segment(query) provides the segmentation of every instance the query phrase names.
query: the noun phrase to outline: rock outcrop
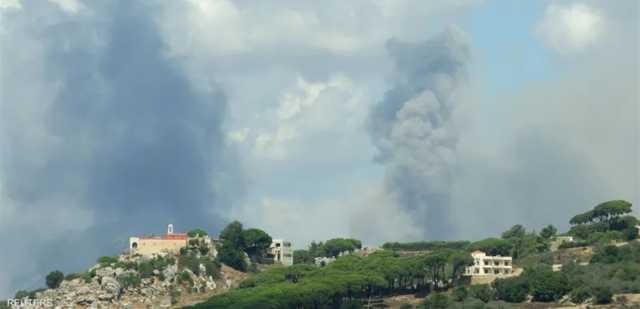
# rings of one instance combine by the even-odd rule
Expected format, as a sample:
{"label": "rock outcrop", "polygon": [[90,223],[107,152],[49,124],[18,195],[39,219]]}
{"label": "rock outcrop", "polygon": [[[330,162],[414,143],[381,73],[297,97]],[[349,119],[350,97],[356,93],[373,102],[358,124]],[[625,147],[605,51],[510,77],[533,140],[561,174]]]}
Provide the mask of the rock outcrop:
{"label": "rock outcrop", "polygon": [[[64,280],[58,288],[44,290],[35,294],[35,299],[47,300],[55,308],[128,308],[132,309],[143,308],[171,308],[190,303],[197,299],[204,299],[236,286],[247,275],[222,265],[215,277],[207,273],[207,268],[202,264],[197,265],[197,275],[189,269],[179,269],[177,256],[165,256],[160,258],[175,262],[152,270],[145,275],[140,274],[137,270],[118,267],[117,264],[108,266],[102,265],[95,265],[80,277]],[[127,255],[121,255],[118,259],[131,265],[139,265],[150,260],[139,256],[132,257]],[[28,306],[21,306],[18,308],[31,308]]]}

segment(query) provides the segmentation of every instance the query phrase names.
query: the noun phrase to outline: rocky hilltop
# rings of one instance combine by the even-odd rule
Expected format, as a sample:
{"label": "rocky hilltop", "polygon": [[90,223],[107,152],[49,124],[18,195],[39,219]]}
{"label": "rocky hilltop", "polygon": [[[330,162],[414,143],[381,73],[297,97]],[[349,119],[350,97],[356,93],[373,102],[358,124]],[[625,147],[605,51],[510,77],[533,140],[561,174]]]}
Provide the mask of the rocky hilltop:
{"label": "rocky hilltop", "polygon": [[206,255],[184,255],[167,253],[146,257],[138,255],[122,255],[115,257],[104,257],[95,265],[83,273],[68,275],[57,288],[24,293],[20,299],[23,303],[8,306],[12,308],[167,308],[173,308],[198,302],[237,286],[247,275],[224,265],[219,264]]}

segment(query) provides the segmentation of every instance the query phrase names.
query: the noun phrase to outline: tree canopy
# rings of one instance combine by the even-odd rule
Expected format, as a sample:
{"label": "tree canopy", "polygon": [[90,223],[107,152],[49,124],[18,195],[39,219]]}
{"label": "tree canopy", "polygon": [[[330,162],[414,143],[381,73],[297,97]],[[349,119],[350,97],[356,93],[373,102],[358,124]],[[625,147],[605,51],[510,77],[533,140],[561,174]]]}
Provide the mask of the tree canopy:
{"label": "tree canopy", "polygon": [[48,288],[54,289],[58,288],[62,282],[64,278],[64,274],[60,271],[56,270],[51,272],[46,276],[45,281]]}
{"label": "tree canopy", "polygon": [[205,230],[198,228],[194,229],[193,229],[187,233],[188,237],[198,237],[207,236],[208,234]]}
{"label": "tree canopy", "polygon": [[511,256],[512,243],[504,239],[492,238],[488,238],[483,240],[482,240],[469,244],[469,250],[473,251],[477,250],[482,251],[489,255]]}
{"label": "tree canopy", "polygon": [[605,222],[617,217],[631,212],[632,203],[623,200],[614,200],[610,201],[604,202],[593,208],[593,209],[575,216],[570,220],[570,224],[574,225],[578,224],[582,224],[598,222]]}
{"label": "tree canopy", "polygon": [[272,237],[264,231],[256,228],[253,228],[242,231],[243,249],[250,257],[254,257],[263,255],[272,243]]}
{"label": "tree canopy", "polygon": [[245,252],[250,259],[259,261],[264,255],[271,244],[272,240],[271,236],[261,229],[253,228],[244,230],[242,224],[238,221],[234,221],[230,223],[221,231],[220,236],[222,243],[218,248],[218,257],[219,261],[229,266],[238,270],[245,271],[248,266],[245,257]]}

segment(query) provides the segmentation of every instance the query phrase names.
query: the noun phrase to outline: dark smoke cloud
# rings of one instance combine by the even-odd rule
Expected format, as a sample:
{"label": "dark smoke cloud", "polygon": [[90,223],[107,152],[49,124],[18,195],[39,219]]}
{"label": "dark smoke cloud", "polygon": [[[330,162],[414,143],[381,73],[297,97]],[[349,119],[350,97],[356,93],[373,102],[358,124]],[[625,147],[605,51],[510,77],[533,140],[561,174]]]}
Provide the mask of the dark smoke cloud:
{"label": "dark smoke cloud", "polygon": [[386,166],[386,187],[390,194],[394,196],[403,208],[410,212],[417,225],[424,230],[424,236],[428,238],[452,238],[454,231],[449,221],[450,188],[457,141],[457,135],[451,123],[453,110],[458,103],[457,94],[460,84],[464,79],[466,66],[469,60],[469,47],[463,34],[452,28],[444,34],[422,43],[404,43],[392,40],[388,43],[388,50],[395,63],[396,74],[394,86],[386,93],[382,101],[372,107],[369,123],[369,129],[373,142],[379,150],[377,161]]}
{"label": "dark smoke cloud", "polygon": [[[79,270],[101,254],[112,254],[123,248],[127,236],[134,233],[162,232],[167,223],[174,223],[179,228],[199,226],[213,230],[220,228],[223,222],[220,216],[230,207],[233,197],[241,193],[242,178],[231,149],[225,147],[222,128],[227,106],[226,97],[213,85],[213,91],[194,87],[177,61],[166,56],[165,47],[153,18],[156,7],[127,1],[118,1],[90,6],[88,15],[67,16],[51,4],[43,2],[24,3],[21,11],[7,18],[3,38],[3,55],[16,55],[15,50],[7,50],[21,42],[20,36],[31,36],[43,51],[38,56],[43,67],[31,77],[43,78],[49,92],[41,93],[42,103],[22,104],[39,87],[15,82],[28,74],[11,65],[2,67],[2,134],[1,181],[4,195],[20,214],[42,215],[61,212],[67,207],[85,210],[93,223],[83,230],[48,239],[30,231],[47,227],[4,226],[0,228],[4,235],[11,229],[22,235],[15,250],[2,254],[0,272],[8,271],[13,287],[30,287],[32,279],[50,269]],[[87,222],[75,222],[75,217],[62,218],[62,230],[73,230],[72,226],[86,226]],[[33,264],[27,272],[10,269],[25,263],[24,258]],[[28,22],[40,16],[53,16],[36,25]],[[34,131],[45,137],[33,139]]]}

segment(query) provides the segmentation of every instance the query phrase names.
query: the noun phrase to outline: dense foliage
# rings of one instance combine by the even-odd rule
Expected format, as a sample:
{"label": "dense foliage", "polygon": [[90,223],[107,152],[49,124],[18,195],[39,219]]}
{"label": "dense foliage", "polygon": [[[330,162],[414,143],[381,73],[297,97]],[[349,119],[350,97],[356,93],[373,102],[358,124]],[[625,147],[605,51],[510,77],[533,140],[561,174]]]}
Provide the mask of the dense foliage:
{"label": "dense foliage", "polygon": [[250,229],[244,230],[242,225],[239,221],[234,221],[229,224],[221,231],[220,236],[222,244],[218,246],[218,260],[223,263],[237,270],[245,271],[249,268],[247,257],[256,262],[261,262],[264,255],[272,242],[272,238],[265,232],[259,229]]}
{"label": "dense foliage", "polygon": [[504,239],[492,238],[488,238],[486,239],[471,243],[468,250],[473,251],[477,250],[485,252],[488,255],[510,256],[513,248],[513,244],[509,241]]}
{"label": "dense foliage", "polygon": [[198,228],[190,230],[187,234],[189,238],[190,236],[191,238],[195,237],[198,237],[207,236],[208,234],[205,230]]}
{"label": "dense foliage", "polygon": [[638,225],[638,221],[635,217],[626,214],[631,213],[632,204],[626,201],[620,200],[614,200],[599,204],[591,210],[577,215],[570,219],[570,223],[572,226],[568,233],[572,235],[586,241],[587,243],[592,244],[617,240],[632,240],[637,238],[638,232],[636,225]]}
{"label": "dense foliage", "polygon": [[452,282],[458,281],[464,267],[472,263],[470,256],[465,252],[446,250],[424,256],[402,257],[387,251],[375,253],[367,257],[351,255],[342,257],[322,269],[309,265],[295,265],[289,268],[277,267],[258,274],[242,283],[241,288],[211,299],[195,308],[317,308],[338,308],[345,303],[375,295],[385,295],[397,292],[413,292],[448,289]]}
{"label": "dense foliage", "polygon": [[327,242],[312,242],[307,250],[295,250],[293,253],[294,264],[309,264],[314,263],[314,259],[317,257],[336,257],[343,253],[350,253],[362,248],[362,244],[360,240],[348,238],[336,238],[325,241]]}
{"label": "dense foliage", "polygon": [[54,289],[60,286],[61,283],[64,279],[64,274],[60,271],[56,270],[49,273],[46,277],[46,286],[49,288]]}
{"label": "dense foliage", "polygon": [[420,241],[418,242],[408,242],[404,243],[394,242],[390,242],[384,243],[382,247],[387,250],[404,251],[430,251],[446,249],[462,250],[466,249],[470,242],[468,241]]}

